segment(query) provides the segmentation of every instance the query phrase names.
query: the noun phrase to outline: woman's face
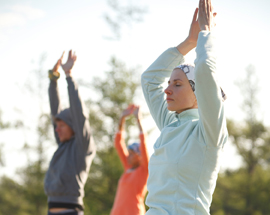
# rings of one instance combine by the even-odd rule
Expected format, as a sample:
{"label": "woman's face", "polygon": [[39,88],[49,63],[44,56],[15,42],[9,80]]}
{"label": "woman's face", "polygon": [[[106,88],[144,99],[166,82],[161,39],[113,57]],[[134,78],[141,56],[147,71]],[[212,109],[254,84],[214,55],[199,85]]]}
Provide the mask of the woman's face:
{"label": "woman's face", "polygon": [[198,108],[197,103],[196,97],[185,74],[181,69],[177,68],[175,69],[174,69],[168,82],[168,87],[163,91],[165,92],[167,96],[166,101],[167,99],[167,106],[168,110],[173,111],[177,111],[175,112],[180,113],[186,110],[191,109]]}

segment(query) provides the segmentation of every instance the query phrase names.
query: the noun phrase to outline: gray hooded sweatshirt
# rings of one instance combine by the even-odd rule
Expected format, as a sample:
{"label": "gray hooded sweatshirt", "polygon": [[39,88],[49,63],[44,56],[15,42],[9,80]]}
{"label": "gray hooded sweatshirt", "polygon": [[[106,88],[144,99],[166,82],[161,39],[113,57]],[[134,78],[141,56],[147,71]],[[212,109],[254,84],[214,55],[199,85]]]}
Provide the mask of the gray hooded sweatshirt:
{"label": "gray hooded sweatshirt", "polygon": [[[96,152],[94,143],[90,131],[90,126],[88,118],[88,113],[79,95],[77,85],[71,77],[67,77],[69,99],[70,101],[70,109],[61,110],[57,81],[51,81],[49,88],[49,95],[51,112],[53,120],[54,132],[58,147],[52,158],[45,178],[44,185],[45,192],[48,197],[48,202],[66,203],[77,204],[83,206],[84,188],[93,158]],[[65,142],[61,143],[55,130],[56,126],[54,122],[55,117],[62,120],[72,128],[75,134],[71,139]]]}

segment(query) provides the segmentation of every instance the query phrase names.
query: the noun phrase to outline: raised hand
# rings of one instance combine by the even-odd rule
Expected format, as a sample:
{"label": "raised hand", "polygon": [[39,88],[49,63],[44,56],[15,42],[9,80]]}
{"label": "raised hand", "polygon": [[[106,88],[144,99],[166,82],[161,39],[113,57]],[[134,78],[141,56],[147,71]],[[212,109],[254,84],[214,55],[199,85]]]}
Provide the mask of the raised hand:
{"label": "raised hand", "polygon": [[133,113],[136,118],[137,119],[141,119],[141,115],[140,106],[135,106]]}
{"label": "raised hand", "polygon": [[125,117],[131,115],[133,112],[135,108],[135,105],[133,104],[131,104],[128,106],[129,107],[124,110],[123,111],[121,115],[118,127],[118,130],[121,131],[124,129]]}
{"label": "raised hand", "polygon": [[74,51],[73,54],[71,49],[69,52],[69,53],[67,61],[65,64],[61,64],[62,68],[67,76],[70,76],[71,75],[71,71],[74,65],[77,58],[77,56],[76,56]]}
{"label": "raised hand", "polygon": [[59,74],[58,70],[61,64],[64,53],[64,51],[61,57],[54,66],[53,69],[48,71],[49,75],[48,75],[50,79],[50,80],[55,81],[57,81],[59,79],[60,75],[60,72]]}
{"label": "raised hand", "polygon": [[61,57],[54,66],[53,68],[53,72],[58,72],[58,70],[62,62],[63,56],[65,52],[64,51]]}
{"label": "raised hand", "polygon": [[215,15],[216,17],[217,13],[213,13],[213,7],[211,1],[212,0],[200,0],[199,7],[199,15],[198,19],[199,25],[201,30],[205,30],[210,31],[216,26],[215,19]]}
{"label": "raised hand", "polygon": [[189,32],[188,37],[181,43],[177,46],[178,51],[183,55],[185,55],[190,51],[197,46],[198,35],[201,30],[198,22],[197,17],[199,9],[197,7],[194,13],[192,21]]}
{"label": "raised hand", "polygon": [[123,110],[122,115],[122,117],[124,117],[128,116],[132,114],[135,108],[135,105],[134,104],[130,104],[127,109]]}
{"label": "raised hand", "polygon": [[197,21],[197,17],[199,9],[197,7],[196,9],[193,16],[192,22],[190,28],[189,34],[187,38],[187,42],[188,41],[191,43],[197,44],[198,36],[199,32],[201,31],[198,20]]}

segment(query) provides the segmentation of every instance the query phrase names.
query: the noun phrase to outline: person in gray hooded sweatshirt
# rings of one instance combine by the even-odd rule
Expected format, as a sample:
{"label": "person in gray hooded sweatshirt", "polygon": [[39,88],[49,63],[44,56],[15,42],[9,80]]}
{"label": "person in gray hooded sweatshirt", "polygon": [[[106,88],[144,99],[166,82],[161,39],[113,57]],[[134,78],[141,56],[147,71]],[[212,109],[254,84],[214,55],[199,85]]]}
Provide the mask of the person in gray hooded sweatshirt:
{"label": "person in gray hooded sweatshirt", "polygon": [[[49,86],[49,94],[51,113],[55,136],[58,147],[53,156],[50,163],[49,168],[46,174],[44,186],[45,192],[48,197],[48,215],[56,215],[60,214],[65,215],[83,215],[83,208],[84,186],[86,182],[92,161],[96,151],[93,139],[92,139],[88,117],[88,113],[83,102],[80,97],[78,91],[78,87],[71,75],[71,71],[77,58],[75,54],[70,50],[67,62],[63,65],[62,62],[63,54],[52,70],[49,70],[50,85]],[[61,110],[59,94],[57,84],[57,80],[60,76],[58,70],[61,65],[65,73],[68,86],[68,92],[70,104],[70,108]]]}

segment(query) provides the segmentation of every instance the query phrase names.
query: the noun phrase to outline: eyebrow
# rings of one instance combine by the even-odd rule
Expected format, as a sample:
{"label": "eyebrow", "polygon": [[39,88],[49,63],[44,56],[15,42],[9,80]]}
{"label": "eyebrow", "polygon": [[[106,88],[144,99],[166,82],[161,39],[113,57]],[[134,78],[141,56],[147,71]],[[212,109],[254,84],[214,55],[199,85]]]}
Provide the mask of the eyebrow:
{"label": "eyebrow", "polygon": [[[184,82],[180,79],[174,79],[173,82],[179,81]],[[170,80],[169,79],[168,84],[170,84]]]}

